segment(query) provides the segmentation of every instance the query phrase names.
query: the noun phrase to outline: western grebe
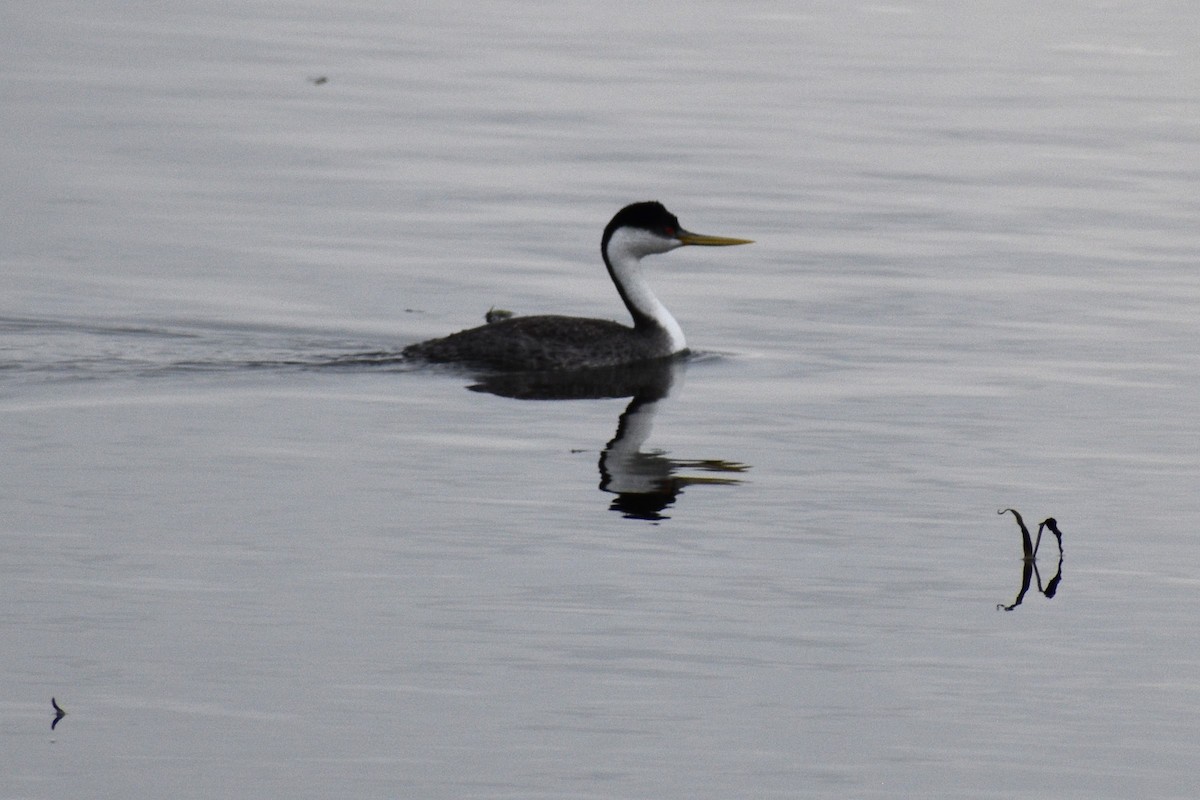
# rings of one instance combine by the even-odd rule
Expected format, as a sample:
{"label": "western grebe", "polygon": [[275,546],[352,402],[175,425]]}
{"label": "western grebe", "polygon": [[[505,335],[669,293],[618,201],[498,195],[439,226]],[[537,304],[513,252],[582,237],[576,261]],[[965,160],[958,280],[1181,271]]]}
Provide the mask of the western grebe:
{"label": "western grebe", "polygon": [[643,276],[640,263],[644,256],[668,252],[684,245],[721,246],[748,244],[751,240],[695,234],[681,228],[677,218],[658,202],[639,202],[624,207],[606,226],[601,243],[601,253],[612,281],[634,320],[631,327],[609,320],[550,315],[504,318],[475,328],[408,346],[403,352],[406,357],[440,363],[457,362],[488,369],[508,371],[530,371],[584,369],[635,363],[686,353],[686,339],[677,321],[657,298]]}

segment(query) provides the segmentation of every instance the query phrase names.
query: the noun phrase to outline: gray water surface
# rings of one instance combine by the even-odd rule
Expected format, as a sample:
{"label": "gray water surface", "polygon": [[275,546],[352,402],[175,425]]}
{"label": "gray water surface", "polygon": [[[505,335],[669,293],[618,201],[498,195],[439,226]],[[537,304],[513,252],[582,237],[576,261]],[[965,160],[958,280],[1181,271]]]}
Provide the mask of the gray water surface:
{"label": "gray water surface", "polygon": [[[9,8],[0,29],[0,513],[0,716],[0,797],[836,798],[1192,797],[1200,722],[1200,646],[1196,645],[1200,432],[1200,194],[1200,12],[1175,4],[728,3],[472,4],[201,2],[175,10],[107,2]],[[692,230],[757,240],[750,248],[680,250],[646,264],[696,352],[646,393],[572,400],[515,399],[465,372],[410,366],[391,358],[408,343],[480,323],[488,307],[624,318],[597,253],[602,226],[625,202],[659,198]],[[1009,506],[1031,526],[1055,517],[1064,548],[1046,533],[1024,595],[1021,536]],[[51,696],[68,712],[52,730]]]}

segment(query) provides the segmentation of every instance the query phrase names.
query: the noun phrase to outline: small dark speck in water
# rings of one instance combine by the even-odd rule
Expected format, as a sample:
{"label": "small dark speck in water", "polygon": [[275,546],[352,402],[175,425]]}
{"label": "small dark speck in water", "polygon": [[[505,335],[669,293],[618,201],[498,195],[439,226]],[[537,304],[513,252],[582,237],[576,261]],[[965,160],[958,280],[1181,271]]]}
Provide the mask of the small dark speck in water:
{"label": "small dark speck in water", "polygon": [[54,730],[61,719],[66,716],[66,712],[57,704],[56,699],[52,696],[51,703],[56,715],[51,724],[51,730]]}

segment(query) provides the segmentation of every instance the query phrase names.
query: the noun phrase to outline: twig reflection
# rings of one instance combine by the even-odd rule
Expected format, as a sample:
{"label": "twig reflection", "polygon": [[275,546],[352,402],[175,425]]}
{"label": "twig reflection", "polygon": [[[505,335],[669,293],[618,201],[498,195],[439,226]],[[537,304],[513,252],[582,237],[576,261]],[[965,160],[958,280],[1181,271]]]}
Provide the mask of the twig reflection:
{"label": "twig reflection", "polygon": [[[1050,600],[1055,596],[1062,578],[1063,555],[1062,534],[1058,528],[1056,518],[1050,517],[1039,524],[1036,541],[1032,540],[1028,530],[1019,512],[1014,509],[1009,508],[998,510],[998,514],[1012,513],[1018,524],[1022,535],[1023,563],[1021,587],[1013,603],[1009,605],[997,604],[997,610],[1011,611],[1021,604],[1031,585],[1032,579],[1036,577],[1038,591]],[[1055,535],[1058,547],[1058,562],[1055,574],[1044,586],[1037,563],[1037,555],[1044,529]]]}

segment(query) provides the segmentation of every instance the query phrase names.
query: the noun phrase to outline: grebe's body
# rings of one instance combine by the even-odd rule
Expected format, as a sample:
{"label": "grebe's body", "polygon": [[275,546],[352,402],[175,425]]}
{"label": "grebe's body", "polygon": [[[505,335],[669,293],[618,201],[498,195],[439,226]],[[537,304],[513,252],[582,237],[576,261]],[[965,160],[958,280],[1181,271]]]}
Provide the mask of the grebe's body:
{"label": "grebe's body", "polygon": [[549,315],[509,318],[406,347],[405,357],[440,363],[458,362],[481,368],[508,371],[533,371],[586,369],[622,365],[675,356],[687,352],[687,344],[680,325],[651,290],[642,273],[640,263],[643,256],[666,252],[685,245],[722,246],[751,243],[747,240],[694,234],[680,228],[677,218],[657,202],[643,202],[625,207],[607,224],[600,247],[607,270],[634,321],[632,327],[609,320]]}

